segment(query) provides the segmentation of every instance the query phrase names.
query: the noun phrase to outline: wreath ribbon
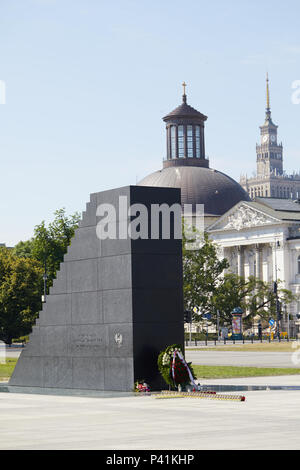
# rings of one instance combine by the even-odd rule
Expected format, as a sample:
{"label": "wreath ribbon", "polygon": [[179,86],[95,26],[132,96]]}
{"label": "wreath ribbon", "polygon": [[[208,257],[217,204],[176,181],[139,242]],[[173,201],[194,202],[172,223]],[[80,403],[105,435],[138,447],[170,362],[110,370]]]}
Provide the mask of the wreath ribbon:
{"label": "wreath ribbon", "polygon": [[195,382],[192,374],[188,365],[185,360],[184,356],[178,351],[174,351],[173,355],[172,368],[172,376],[175,383],[175,367],[176,353],[183,364],[187,371],[191,382],[195,389],[197,390],[197,386]]}

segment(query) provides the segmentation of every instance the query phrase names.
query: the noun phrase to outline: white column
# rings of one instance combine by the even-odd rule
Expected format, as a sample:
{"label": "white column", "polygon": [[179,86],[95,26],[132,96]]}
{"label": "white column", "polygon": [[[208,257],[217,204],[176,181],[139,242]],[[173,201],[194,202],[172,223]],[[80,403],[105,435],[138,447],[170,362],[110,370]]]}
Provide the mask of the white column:
{"label": "white column", "polygon": [[238,276],[244,276],[244,271],[243,258],[242,247],[240,246],[239,245],[237,250],[238,264]]}
{"label": "white column", "polygon": [[255,247],[255,254],[256,268],[255,277],[259,279],[260,279],[261,275],[260,262],[261,257],[260,254],[260,246],[257,244]]}

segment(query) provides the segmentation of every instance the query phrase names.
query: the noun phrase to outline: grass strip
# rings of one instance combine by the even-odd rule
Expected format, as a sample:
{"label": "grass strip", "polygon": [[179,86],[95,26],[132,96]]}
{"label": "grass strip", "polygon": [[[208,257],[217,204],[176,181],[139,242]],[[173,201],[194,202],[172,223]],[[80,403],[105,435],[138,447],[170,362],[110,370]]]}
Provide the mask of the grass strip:
{"label": "grass strip", "polygon": [[7,378],[9,378],[12,374],[18,359],[16,358],[6,358],[6,362],[2,364],[0,362],[0,379]]}

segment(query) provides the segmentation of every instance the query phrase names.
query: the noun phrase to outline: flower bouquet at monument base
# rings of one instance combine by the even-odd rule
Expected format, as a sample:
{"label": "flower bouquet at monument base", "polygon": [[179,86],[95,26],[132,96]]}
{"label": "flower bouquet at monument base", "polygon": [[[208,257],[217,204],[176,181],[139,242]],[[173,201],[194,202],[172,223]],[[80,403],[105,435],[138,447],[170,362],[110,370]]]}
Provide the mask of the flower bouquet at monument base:
{"label": "flower bouquet at monument base", "polygon": [[134,392],[138,393],[149,394],[150,394],[150,388],[148,384],[146,383],[144,379],[142,380],[137,380],[135,383]]}
{"label": "flower bouquet at monument base", "polygon": [[159,354],[158,361],[158,365],[159,371],[167,385],[171,386],[173,388],[179,388],[181,389],[191,384],[196,390],[197,387],[194,381],[196,379],[191,363],[187,363],[184,358],[182,350],[180,345],[176,344],[169,346],[163,351]]}

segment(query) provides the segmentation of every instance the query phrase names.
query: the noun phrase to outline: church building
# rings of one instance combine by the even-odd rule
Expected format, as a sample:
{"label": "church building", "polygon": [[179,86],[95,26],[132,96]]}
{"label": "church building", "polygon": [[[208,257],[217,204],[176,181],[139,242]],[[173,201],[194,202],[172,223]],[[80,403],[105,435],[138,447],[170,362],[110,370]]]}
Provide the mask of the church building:
{"label": "church building", "polygon": [[173,187],[181,189],[181,204],[191,204],[195,214],[196,204],[204,204],[204,211],[205,225],[208,226],[240,201],[248,201],[249,197],[242,187],[232,178],[217,170],[210,168],[209,161],[206,156],[205,145],[205,123],[208,117],[187,104],[187,98],[185,88],[187,84],[183,83],[182,104],[167,115],[163,119],[166,124],[166,157],[163,162],[163,168],[145,177],[139,184],[145,186]]}
{"label": "church building", "polygon": [[[272,285],[274,281],[282,281],[281,287],[288,289],[299,298],[286,308],[296,321],[296,315],[300,313],[300,202],[296,201],[272,198],[256,198],[255,201],[243,201],[239,203],[226,213],[216,222],[207,228],[207,232],[212,240],[216,242],[219,247],[219,254],[221,258],[227,258],[230,264],[230,271],[244,277],[254,276]],[[287,332],[287,321],[282,326]],[[290,326],[294,328],[295,320]]]}
{"label": "church building", "polygon": [[[261,144],[257,146],[257,176],[249,180],[246,176],[239,184],[230,177],[210,167],[205,150],[205,130],[206,116],[187,104],[187,98],[184,85],[182,104],[163,118],[166,125],[167,150],[162,169],[145,177],[139,184],[145,186],[176,187],[181,189],[181,204],[192,204],[194,211],[196,204],[204,204],[205,228],[211,239],[215,241],[219,248],[219,255],[228,259],[230,264],[230,271],[245,277],[253,276],[270,283],[281,280],[284,287],[292,291],[300,299],[300,198],[298,201],[298,190],[300,196],[300,176],[285,176],[283,169],[283,146],[277,139],[277,127],[273,122],[271,116],[269,92],[269,82],[267,77],[267,105],[265,122],[261,129]],[[287,307],[289,311],[296,319],[296,314],[300,313],[300,300]],[[295,322],[290,326],[295,328]]]}

